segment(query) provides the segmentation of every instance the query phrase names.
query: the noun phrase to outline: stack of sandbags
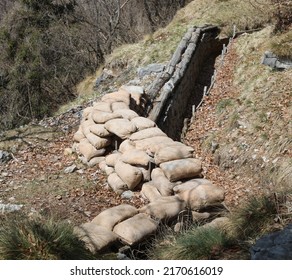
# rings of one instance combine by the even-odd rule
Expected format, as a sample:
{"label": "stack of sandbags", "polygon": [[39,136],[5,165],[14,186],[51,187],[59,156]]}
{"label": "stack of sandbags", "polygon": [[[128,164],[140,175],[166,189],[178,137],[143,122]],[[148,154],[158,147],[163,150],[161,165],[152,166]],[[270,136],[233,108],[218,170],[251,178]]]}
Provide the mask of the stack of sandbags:
{"label": "stack of sandbags", "polygon": [[[79,128],[74,137],[74,141],[77,143],[76,148],[81,155],[84,162],[92,166],[100,162],[107,151],[109,146],[112,144],[114,135],[123,140],[126,139],[139,129],[139,116],[136,112],[130,109],[131,102],[137,104],[141,104],[139,102],[143,95],[142,93],[139,95],[135,92],[132,94],[125,89],[121,88],[119,91],[107,94],[102,97],[100,102],[93,103],[93,106],[86,108],[83,112],[83,117]],[[138,121],[131,122],[131,120],[138,117]],[[143,92],[143,88],[139,88],[141,93]],[[138,125],[138,129],[137,127],[136,122]]]}

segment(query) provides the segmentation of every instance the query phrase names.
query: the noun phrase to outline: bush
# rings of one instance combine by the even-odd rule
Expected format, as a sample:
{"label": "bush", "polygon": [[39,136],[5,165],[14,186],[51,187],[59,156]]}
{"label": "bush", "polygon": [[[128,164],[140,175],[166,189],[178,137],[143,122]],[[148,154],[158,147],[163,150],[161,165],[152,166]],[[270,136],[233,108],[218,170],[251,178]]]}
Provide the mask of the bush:
{"label": "bush", "polygon": [[0,224],[0,259],[7,260],[77,260],[94,259],[94,257],[85,247],[83,242],[81,241],[74,235],[72,226],[65,222],[55,222],[51,219],[44,222],[39,219],[18,218],[2,221]]}

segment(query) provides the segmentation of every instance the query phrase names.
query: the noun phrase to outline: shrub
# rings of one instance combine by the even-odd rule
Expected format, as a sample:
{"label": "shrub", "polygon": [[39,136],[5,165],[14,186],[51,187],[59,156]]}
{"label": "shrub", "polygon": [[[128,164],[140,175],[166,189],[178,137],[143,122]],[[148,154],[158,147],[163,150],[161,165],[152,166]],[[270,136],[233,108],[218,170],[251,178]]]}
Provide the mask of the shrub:
{"label": "shrub", "polygon": [[0,259],[9,260],[77,260],[94,259],[94,257],[85,247],[83,242],[81,241],[74,235],[72,226],[65,222],[55,222],[51,219],[44,222],[39,219],[18,218],[3,221],[0,225]]}

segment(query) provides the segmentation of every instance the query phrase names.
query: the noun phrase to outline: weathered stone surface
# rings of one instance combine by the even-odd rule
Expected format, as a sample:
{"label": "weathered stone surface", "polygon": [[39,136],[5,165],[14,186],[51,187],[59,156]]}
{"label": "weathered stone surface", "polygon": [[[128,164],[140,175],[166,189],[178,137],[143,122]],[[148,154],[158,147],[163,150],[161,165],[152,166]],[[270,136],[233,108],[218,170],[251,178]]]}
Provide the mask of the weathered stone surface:
{"label": "weathered stone surface", "polygon": [[5,163],[11,160],[12,159],[12,155],[8,152],[6,151],[0,150],[0,164],[3,163]]}
{"label": "weathered stone surface", "polygon": [[85,242],[87,248],[94,254],[105,249],[111,245],[115,242],[118,241],[118,236],[108,229],[105,228],[94,223],[86,223],[74,228],[74,230],[75,234],[79,236],[79,238]]}
{"label": "weathered stone surface", "polygon": [[271,52],[267,51],[268,52],[265,52],[262,60],[262,64],[269,66],[274,69],[282,70],[287,69],[291,69],[292,67],[292,61],[278,58],[276,55]]}
{"label": "weathered stone surface", "polygon": [[142,241],[143,240],[150,235],[156,232],[158,225],[158,223],[147,215],[143,213],[140,213],[122,222],[115,226],[113,232],[119,236],[120,238],[125,244],[132,245]]}
{"label": "weathered stone surface", "polygon": [[116,224],[117,224],[137,214],[138,214],[138,210],[134,207],[130,205],[126,204],[121,204],[121,205],[110,208],[102,212],[92,220],[92,223],[102,226],[110,230],[112,230]]}
{"label": "weathered stone surface", "polygon": [[155,64],[150,64],[144,67],[138,68],[137,72],[139,77],[142,78],[147,75],[149,75],[153,73],[157,73],[155,74],[162,72],[165,68],[165,64],[161,64],[153,63]]}
{"label": "weathered stone surface", "polygon": [[292,224],[289,224],[284,230],[272,233],[264,236],[257,241],[250,251],[252,260],[292,260]]}

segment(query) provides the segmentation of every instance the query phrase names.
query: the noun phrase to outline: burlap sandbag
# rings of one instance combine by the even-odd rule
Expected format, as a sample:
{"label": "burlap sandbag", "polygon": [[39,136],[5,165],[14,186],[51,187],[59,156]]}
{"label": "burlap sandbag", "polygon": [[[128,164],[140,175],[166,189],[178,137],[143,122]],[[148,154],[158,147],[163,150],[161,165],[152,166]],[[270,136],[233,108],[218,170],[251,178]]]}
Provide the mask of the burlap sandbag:
{"label": "burlap sandbag", "polygon": [[86,135],[87,140],[97,149],[101,149],[106,147],[110,145],[111,144],[111,140],[108,138],[103,138],[96,135],[92,133],[90,133]]}
{"label": "burlap sandbag", "polygon": [[166,177],[163,171],[159,168],[156,168],[152,170],[151,177],[153,183],[161,194],[163,196],[169,196],[173,194],[173,189],[175,185],[175,183],[170,182]]}
{"label": "burlap sandbag", "polygon": [[125,163],[119,160],[115,165],[115,171],[120,178],[124,181],[130,190],[134,190],[138,185],[141,181],[143,177],[142,173],[140,169],[131,165]]}
{"label": "burlap sandbag", "polygon": [[122,154],[118,152],[114,152],[114,153],[107,155],[105,160],[107,165],[111,167],[114,167],[117,161],[121,158]]}
{"label": "burlap sandbag", "polygon": [[73,137],[73,139],[75,142],[79,142],[83,139],[85,139],[85,136],[81,130],[81,126],[75,133]]}
{"label": "burlap sandbag", "polygon": [[151,180],[151,173],[152,169],[149,166],[147,167],[136,166],[141,170],[142,174],[142,178],[143,176],[142,180],[143,182],[147,182]]}
{"label": "burlap sandbag", "polygon": [[122,118],[122,116],[120,114],[114,113],[105,112],[97,110],[93,110],[93,113],[92,111],[91,116],[94,122],[98,124],[103,124],[110,120]]}
{"label": "burlap sandbag", "polygon": [[119,91],[111,93],[109,93],[105,95],[101,98],[102,101],[110,103],[117,102],[123,102],[129,106],[130,104],[130,94],[128,92],[121,90],[119,90]]}
{"label": "burlap sandbag", "polygon": [[127,85],[122,85],[119,90],[123,90],[129,93],[130,93],[131,98],[135,103],[135,104],[139,105],[141,104],[141,100],[143,97],[145,93],[144,94],[144,90],[141,86]]}
{"label": "burlap sandbag", "polygon": [[172,160],[188,158],[192,158],[193,156],[194,149],[188,146],[184,145],[185,146],[171,146],[165,147],[159,150],[155,155],[154,159],[156,164],[158,165],[164,162],[172,161]]}
{"label": "burlap sandbag", "polygon": [[129,139],[132,141],[134,141],[146,139],[153,137],[162,136],[166,136],[166,135],[162,130],[157,127],[150,127],[152,128],[143,129],[145,130],[138,131],[132,134]]}
{"label": "burlap sandbag", "polygon": [[126,204],[121,204],[121,205],[110,208],[102,212],[92,220],[92,223],[102,226],[110,230],[112,230],[116,224],[117,224],[127,219],[132,217],[137,214],[138,214],[138,210],[133,206]]}
{"label": "burlap sandbag", "polygon": [[174,182],[183,179],[192,178],[196,176],[201,175],[200,174],[202,170],[202,164],[200,160],[192,158],[186,158],[188,159],[183,159],[175,160],[167,162],[160,164],[160,167],[164,173],[167,178],[172,182]]}
{"label": "burlap sandbag", "polygon": [[146,182],[148,183],[144,183],[141,190],[141,196],[145,198],[151,202],[152,202],[162,197],[160,193],[152,182]]}
{"label": "burlap sandbag", "polygon": [[185,201],[181,200],[179,197],[175,196],[170,196],[166,197],[162,197],[150,203],[139,209],[139,212],[144,213],[145,213],[156,219],[164,221],[168,220],[172,220],[173,218],[177,217],[180,212],[185,209],[186,205]]}
{"label": "burlap sandbag", "polygon": [[84,140],[81,140],[78,146],[79,152],[84,156],[87,161],[89,161],[94,157],[98,157],[104,155],[104,154],[106,150],[104,149],[97,149],[92,145],[91,144],[87,139],[82,139]]}
{"label": "burlap sandbag", "polygon": [[206,179],[202,179],[198,178],[199,179],[192,179],[185,182],[181,184],[176,185],[173,189],[173,190],[175,193],[179,193],[183,191],[192,189],[198,186],[198,185],[205,184],[213,186],[212,182]]}
{"label": "burlap sandbag", "polygon": [[114,168],[106,165],[105,168],[105,172],[107,176],[108,176],[113,173],[115,172]]}
{"label": "burlap sandbag", "polygon": [[129,107],[126,103],[122,102],[113,102],[111,103],[112,111],[114,112],[121,109],[129,109]]}
{"label": "burlap sandbag", "polygon": [[102,102],[97,102],[93,103],[93,109],[100,111],[111,113],[112,112],[111,105],[110,103],[104,102],[100,101]]}
{"label": "burlap sandbag", "polygon": [[188,207],[193,210],[200,210],[208,206],[215,205],[220,203],[223,202],[224,198],[224,190],[214,185],[206,185],[202,184],[197,186],[192,189],[186,190],[181,192],[177,194],[178,197],[185,201]]}
{"label": "burlap sandbag", "polygon": [[122,154],[121,159],[124,162],[133,165],[137,165],[145,167],[149,166],[149,163],[151,159],[149,155],[144,151],[135,149],[133,149],[127,151]]}
{"label": "burlap sandbag", "polygon": [[74,227],[74,232],[80,239],[84,241],[87,248],[94,254],[95,254],[100,251],[104,250],[118,241],[118,236],[114,233],[108,229],[102,226],[100,226],[94,223],[85,223],[75,228]]}
{"label": "burlap sandbag", "polygon": [[153,155],[157,152],[163,147],[174,142],[171,138],[164,136],[155,136],[157,137],[153,137],[141,140],[135,141],[134,142],[136,148],[142,150],[146,151],[148,154]]}
{"label": "burlap sandbag", "polygon": [[124,191],[128,189],[126,183],[116,174],[118,173],[113,173],[109,175],[107,179],[108,184],[112,189],[115,192],[119,194],[123,193]]}
{"label": "burlap sandbag", "polygon": [[124,139],[128,138],[133,133],[136,131],[136,128],[129,120],[125,119],[114,119],[116,120],[111,120],[105,123],[105,128],[112,133],[118,136],[119,138]]}
{"label": "burlap sandbag", "polygon": [[108,137],[112,135],[112,133],[105,129],[104,124],[95,124],[90,126],[90,132],[100,137]]}
{"label": "burlap sandbag", "polygon": [[134,118],[138,117],[138,115],[135,111],[128,109],[117,109],[119,110],[115,110],[114,112],[121,115],[124,119],[132,120]]}
{"label": "burlap sandbag", "polygon": [[[105,160],[105,157],[103,156],[97,156],[99,157],[94,157],[88,161],[87,162],[88,167],[93,167],[99,165],[99,163]],[[104,152],[104,154],[106,150],[104,149],[103,148]]]}
{"label": "burlap sandbag", "polygon": [[156,125],[153,121],[147,118],[143,117],[135,117],[137,118],[133,118],[131,121],[137,128],[138,131],[143,130],[149,128],[155,127]]}
{"label": "burlap sandbag", "polygon": [[105,161],[105,159],[99,163],[99,169],[104,172],[105,172],[105,169],[107,165]]}
{"label": "burlap sandbag", "polygon": [[118,224],[114,227],[113,232],[118,235],[123,242],[128,245],[132,245],[142,241],[150,235],[155,233],[158,227],[158,223],[147,215],[143,213],[140,213]]}
{"label": "burlap sandbag", "polygon": [[94,121],[90,118],[88,120],[84,121],[82,121],[80,126],[81,128],[82,133],[85,135],[85,138],[87,134],[91,133],[91,129],[90,131],[91,126],[95,125]]}
{"label": "burlap sandbag", "polygon": [[125,140],[120,144],[119,148],[119,152],[124,153],[127,151],[134,149],[136,149],[135,146],[134,142],[131,141],[127,139]]}
{"label": "burlap sandbag", "polygon": [[87,120],[92,112],[93,111],[93,107],[88,107],[84,109],[82,113],[82,118],[83,120]]}

